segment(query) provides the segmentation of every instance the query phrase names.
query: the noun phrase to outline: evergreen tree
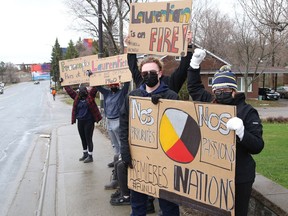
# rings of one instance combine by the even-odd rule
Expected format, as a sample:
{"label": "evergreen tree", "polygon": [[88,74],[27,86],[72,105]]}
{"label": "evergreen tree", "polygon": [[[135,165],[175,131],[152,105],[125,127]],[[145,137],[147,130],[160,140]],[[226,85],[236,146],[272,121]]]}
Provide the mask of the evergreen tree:
{"label": "evergreen tree", "polygon": [[3,77],[5,72],[7,68],[5,63],[2,61],[0,63],[0,71],[1,81],[4,81]]}
{"label": "evergreen tree", "polygon": [[78,51],[77,51],[75,46],[74,45],[73,41],[71,39],[70,42],[69,42],[65,57],[65,59],[71,59],[79,57]]}
{"label": "evergreen tree", "polygon": [[59,85],[60,72],[59,67],[59,61],[63,59],[62,56],[62,51],[59,43],[58,42],[58,38],[56,38],[55,45],[53,47],[51,57],[51,73],[53,77],[53,81],[57,84],[56,88],[58,89]]}

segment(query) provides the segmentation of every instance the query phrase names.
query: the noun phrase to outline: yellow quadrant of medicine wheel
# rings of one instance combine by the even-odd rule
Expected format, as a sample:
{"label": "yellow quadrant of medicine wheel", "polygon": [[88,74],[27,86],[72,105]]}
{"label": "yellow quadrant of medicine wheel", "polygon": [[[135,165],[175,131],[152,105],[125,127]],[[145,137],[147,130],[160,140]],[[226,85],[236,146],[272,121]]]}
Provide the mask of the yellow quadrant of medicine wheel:
{"label": "yellow quadrant of medicine wheel", "polygon": [[160,125],[160,142],[164,151],[166,152],[167,151],[179,140],[179,138],[174,128],[166,114],[165,113],[162,117]]}

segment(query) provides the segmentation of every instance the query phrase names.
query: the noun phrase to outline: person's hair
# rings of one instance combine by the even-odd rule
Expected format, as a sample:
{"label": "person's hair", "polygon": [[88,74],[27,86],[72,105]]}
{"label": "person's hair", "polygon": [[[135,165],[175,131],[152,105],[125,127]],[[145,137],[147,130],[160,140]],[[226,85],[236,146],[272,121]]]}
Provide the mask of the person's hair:
{"label": "person's hair", "polygon": [[163,67],[163,63],[157,58],[150,56],[142,60],[139,66],[139,71],[142,72],[142,68],[144,64],[150,63],[154,63],[158,65],[160,71],[162,71]]}

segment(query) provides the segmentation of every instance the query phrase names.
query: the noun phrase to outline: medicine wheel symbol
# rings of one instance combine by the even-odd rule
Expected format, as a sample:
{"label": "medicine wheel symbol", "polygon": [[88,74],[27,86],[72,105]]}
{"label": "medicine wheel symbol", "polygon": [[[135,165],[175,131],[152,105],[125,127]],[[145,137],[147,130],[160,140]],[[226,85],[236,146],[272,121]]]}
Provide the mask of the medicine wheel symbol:
{"label": "medicine wheel symbol", "polygon": [[160,143],[163,150],[168,157],[173,160],[180,163],[188,163],[193,161],[198,151],[200,143],[201,138],[201,134],[200,129],[197,123],[190,115],[185,112],[181,110],[171,108],[166,110],[165,111],[160,121],[159,136]]}

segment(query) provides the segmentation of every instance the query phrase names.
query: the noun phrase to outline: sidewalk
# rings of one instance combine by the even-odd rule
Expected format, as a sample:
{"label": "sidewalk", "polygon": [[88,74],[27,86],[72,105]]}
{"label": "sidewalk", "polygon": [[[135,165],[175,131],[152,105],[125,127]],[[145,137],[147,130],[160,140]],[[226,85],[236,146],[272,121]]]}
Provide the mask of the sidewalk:
{"label": "sidewalk", "polygon": [[45,194],[42,201],[42,215],[72,216],[73,215],[78,216],[82,215],[89,216],[106,216],[113,215],[126,216],[130,214],[130,206],[113,206],[109,204],[110,196],[115,190],[104,190],[104,185],[109,182],[112,169],[106,166],[113,159],[113,151],[109,139],[95,127],[93,138],[94,144],[94,162],[86,164],[78,160],[82,155],[82,150],[80,138],[75,124],[59,127],[52,132],[52,137],[50,149],[49,164],[47,171]]}

